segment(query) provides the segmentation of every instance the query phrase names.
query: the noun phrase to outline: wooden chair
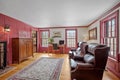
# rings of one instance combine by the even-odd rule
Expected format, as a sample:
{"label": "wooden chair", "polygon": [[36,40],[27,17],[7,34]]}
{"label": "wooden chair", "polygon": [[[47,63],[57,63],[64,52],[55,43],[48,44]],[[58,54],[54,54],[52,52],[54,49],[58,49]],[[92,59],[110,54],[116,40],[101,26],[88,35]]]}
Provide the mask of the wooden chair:
{"label": "wooden chair", "polygon": [[60,50],[57,43],[53,43],[53,46],[52,53],[60,53]]}

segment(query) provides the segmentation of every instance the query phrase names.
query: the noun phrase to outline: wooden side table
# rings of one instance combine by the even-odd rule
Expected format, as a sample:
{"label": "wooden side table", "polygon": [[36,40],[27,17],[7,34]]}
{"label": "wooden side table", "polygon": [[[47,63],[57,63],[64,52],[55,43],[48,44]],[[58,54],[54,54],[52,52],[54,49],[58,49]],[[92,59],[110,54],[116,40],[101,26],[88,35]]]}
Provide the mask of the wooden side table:
{"label": "wooden side table", "polygon": [[60,50],[60,53],[65,53],[65,44],[61,45],[58,46]]}
{"label": "wooden side table", "polygon": [[48,53],[52,53],[53,47],[52,43],[51,45],[50,43],[48,46]]}

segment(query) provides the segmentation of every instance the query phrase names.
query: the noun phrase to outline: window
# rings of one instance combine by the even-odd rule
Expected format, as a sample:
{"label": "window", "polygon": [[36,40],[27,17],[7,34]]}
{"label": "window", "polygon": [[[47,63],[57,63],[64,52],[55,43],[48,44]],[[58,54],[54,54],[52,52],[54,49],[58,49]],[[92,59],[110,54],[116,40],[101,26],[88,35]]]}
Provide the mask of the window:
{"label": "window", "polygon": [[110,47],[110,51],[109,56],[113,58],[117,58],[118,51],[117,47],[118,47],[117,43],[118,44],[117,40],[118,42],[118,36],[117,38],[118,32],[118,24],[117,26],[118,22],[118,19],[117,21],[118,16],[118,12],[114,12],[116,13],[110,15],[110,16],[106,18],[101,21],[101,43],[103,43],[109,46]]}
{"label": "window", "polygon": [[41,34],[41,43],[42,47],[48,47],[48,43],[49,33],[48,31],[42,31]]}
{"label": "window", "polygon": [[76,39],[77,41],[76,34],[76,29],[69,29],[71,30],[66,30],[66,39],[67,47],[76,47]]}

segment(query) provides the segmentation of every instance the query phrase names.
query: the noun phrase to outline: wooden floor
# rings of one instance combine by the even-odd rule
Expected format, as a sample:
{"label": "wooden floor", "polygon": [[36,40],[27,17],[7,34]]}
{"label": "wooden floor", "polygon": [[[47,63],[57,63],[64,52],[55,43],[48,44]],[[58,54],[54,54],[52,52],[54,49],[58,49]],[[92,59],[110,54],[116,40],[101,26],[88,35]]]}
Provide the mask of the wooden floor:
{"label": "wooden floor", "polygon": [[[36,53],[35,52],[34,57],[32,57],[24,61],[19,64],[13,64],[10,66],[14,66],[14,69],[1,76],[0,75],[0,80],[5,80],[7,78],[20,70],[34,61],[40,58],[41,57],[54,57],[59,58],[61,58],[59,57],[64,58],[64,62],[62,68],[62,70],[60,76],[60,80],[70,80],[70,69],[68,55],[66,54],[48,54],[46,53],[42,54],[43,53],[38,54],[40,53]],[[103,80],[120,80],[120,79],[119,79],[114,75],[108,71],[105,71],[104,74]]]}

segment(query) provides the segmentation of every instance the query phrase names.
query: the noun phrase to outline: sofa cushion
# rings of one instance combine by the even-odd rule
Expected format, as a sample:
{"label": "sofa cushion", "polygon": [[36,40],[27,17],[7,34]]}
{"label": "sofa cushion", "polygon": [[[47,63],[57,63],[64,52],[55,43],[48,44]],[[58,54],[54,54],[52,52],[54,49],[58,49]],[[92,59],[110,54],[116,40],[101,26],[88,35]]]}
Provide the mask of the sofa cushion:
{"label": "sofa cushion", "polygon": [[88,53],[89,54],[85,54],[84,57],[84,62],[87,63],[94,63],[95,59],[96,58],[92,55]]}
{"label": "sofa cushion", "polygon": [[90,43],[88,46],[88,52],[92,53],[90,54],[94,54],[94,53],[96,49],[96,48],[105,47],[106,45],[95,43]]}
{"label": "sofa cushion", "polygon": [[94,51],[99,44],[97,43],[90,43],[88,46],[88,52],[92,53],[93,55],[94,53]]}

